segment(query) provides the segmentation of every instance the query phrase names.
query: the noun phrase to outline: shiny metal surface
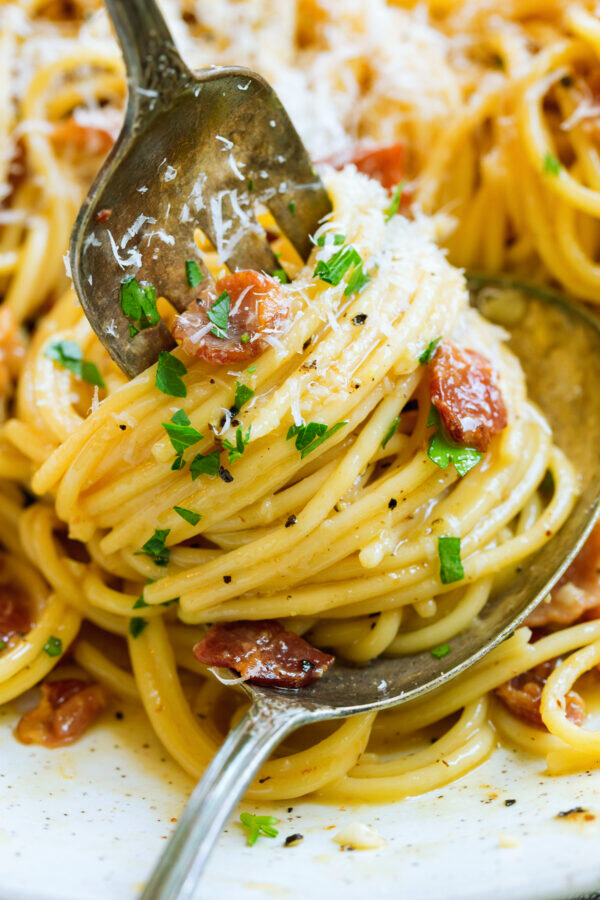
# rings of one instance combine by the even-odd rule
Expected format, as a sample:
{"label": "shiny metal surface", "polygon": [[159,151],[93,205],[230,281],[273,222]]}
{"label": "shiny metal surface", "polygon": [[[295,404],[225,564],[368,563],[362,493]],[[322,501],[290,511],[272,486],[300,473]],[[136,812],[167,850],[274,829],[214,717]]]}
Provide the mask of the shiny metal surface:
{"label": "shiny metal surface", "polygon": [[[280,267],[253,212],[258,202],[267,207],[303,259],[310,251],[309,237],[331,208],[329,198],[292,123],[272,88],[257,73],[237,66],[192,73],[182,61],[154,0],[105,0],[122,47],[127,68],[128,102],[123,130],[85,199],[73,230],[70,259],[74,284],[88,320],[113,359],[129,377],[135,376],[157,360],[160,350],[174,347],[174,341],[163,322],[130,338],[129,324],[120,307],[120,282],[130,276],[149,281],[181,312],[198,294],[187,285],[184,260],[194,257],[208,278],[192,236],[195,226],[202,229],[231,269],[248,268],[270,272]],[[111,210],[106,223],[95,218],[102,210]]]}
{"label": "shiny metal surface", "polygon": [[[192,897],[203,867],[227,818],[264,760],[287,733],[307,722],[342,717],[398,705],[435,690],[476,662],[510,634],[556,582],[577,553],[598,516],[600,492],[600,332],[598,321],[575,305],[544,290],[521,288],[496,280],[497,291],[506,288],[506,302],[515,310],[509,325],[503,316],[503,325],[511,334],[510,342],[527,374],[529,393],[551,422],[556,440],[581,473],[581,494],[567,523],[525,566],[509,587],[491,598],[470,628],[452,640],[452,653],[438,661],[429,651],[398,659],[377,659],[362,669],[337,661],[325,677],[300,691],[243,686],[254,703],[247,715],[230,734],[191,797],[186,810],[143,896],[143,900],[172,900]],[[472,302],[484,313],[491,307],[489,294],[483,289],[490,280],[473,279]]]}

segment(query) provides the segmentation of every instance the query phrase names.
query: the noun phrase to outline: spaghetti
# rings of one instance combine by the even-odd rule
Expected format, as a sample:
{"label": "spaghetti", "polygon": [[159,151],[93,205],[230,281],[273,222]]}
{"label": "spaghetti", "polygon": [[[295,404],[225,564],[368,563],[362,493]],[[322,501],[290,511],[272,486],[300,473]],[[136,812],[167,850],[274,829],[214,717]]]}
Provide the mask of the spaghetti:
{"label": "spaghetti", "polygon": [[[422,13],[382,3],[357,4],[353,13],[314,0],[287,3],[274,20],[267,1],[218,6],[243,20],[225,28],[211,4],[169,5],[169,22],[193,65],[232,59],[261,68],[285,99],[315,157],[332,161],[363,141],[355,164],[336,171],[323,165],[334,211],[313,237],[316,246],[305,267],[265,213],[262,220],[287,276],[275,289],[286,314],[267,318],[258,351],[217,360],[200,351],[211,328],[225,328],[215,310],[175,327],[169,304],[158,297],[157,312],[175,328],[186,326],[184,346],[129,383],[106,355],[77,306],[62,264],[72,220],[91,178],[118,128],[125,95],[123,70],[105,19],[96,2],[0,4],[0,132],[6,147],[0,212],[0,287],[6,312],[3,358],[6,414],[0,431],[0,614],[4,592],[21,598],[32,628],[10,626],[8,603],[0,653],[0,702],[8,702],[47,678],[63,688],[45,686],[48,716],[92,691],[91,680],[111,695],[142,703],[157,736],[186,772],[199,777],[232,723],[242,715],[243,697],[214,679],[192,649],[202,643],[209,624],[276,620],[312,645],[361,665],[382,653],[452,652],[452,638],[471,623],[492,593],[563,525],[577,496],[577,473],[553,442],[547,423],[527,399],[523,374],[500,332],[470,308],[462,274],[450,264],[553,278],[575,295],[596,301],[597,164],[590,103],[593,101],[597,22],[583,4],[517,4],[495,12],[493,36],[484,28],[491,11],[474,2],[432,4],[427,20]],[[600,621],[579,621],[592,602],[560,619],[561,628],[531,643],[529,627],[523,627],[471,670],[431,697],[376,716],[357,716],[324,732],[321,726],[289,739],[280,757],[268,761],[248,796],[277,801],[320,791],[324,796],[375,802],[426,792],[466,773],[489,756],[498,740],[495,727],[520,746],[544,756],[552,773],[600,765],[597,735],[572,723],[565,700],[578,676],[599,661]],[[483,428],[452,429],[451,393],[441,363],[485,377],[487,409],[497,412]],[[564,657],[540,688],[539,714],[545,730],[528,723],[493,695],[494,689],[542,664]],[[213,277],[232,284],[216,253],[200,232],[194,236]],[[409,186],[389,194],[381,160],[393,159],[395,180],[401,154]],[[367,141],[404,148],[380,156],[378,172]],[[238,329],[242,345],[253,333]]]}

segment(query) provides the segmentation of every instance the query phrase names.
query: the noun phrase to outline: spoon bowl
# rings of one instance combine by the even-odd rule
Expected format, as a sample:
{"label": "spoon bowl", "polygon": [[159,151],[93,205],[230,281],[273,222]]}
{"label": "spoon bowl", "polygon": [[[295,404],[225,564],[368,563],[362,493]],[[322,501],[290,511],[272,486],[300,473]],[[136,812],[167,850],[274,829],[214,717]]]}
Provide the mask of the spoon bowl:
{"label": "spoon bowl", "polygon": [[470,282],[472,303],[493,321],[500,313],[502,326],[509,332],[509,344],[519,358],[527,376],[529,395],[551,423],[555,441],[568,455],[580,475],[581,493],[567,522],[526,564],[509,585],[493,595],[468,629],[452,638],[452,652],[440,660],[427,651],[401,658],[379,658],[360,668],[338,660],[324,677],[299,690],[242,685],[252,702],[250,710],[228,737],[192,795],[185,812],[143,895],[143,900],[170,900],[191,898],[210,851],[230,813],[264,760],[291,730],[308,723],[386,709],[421,697],[461,674],[506,638],[548,593],[578,553],[598,517],[600,497],[600,417],[597,398],[600,394],[600,323],[580,307],[545,289],[526,286],[506,279],[471,278]]}

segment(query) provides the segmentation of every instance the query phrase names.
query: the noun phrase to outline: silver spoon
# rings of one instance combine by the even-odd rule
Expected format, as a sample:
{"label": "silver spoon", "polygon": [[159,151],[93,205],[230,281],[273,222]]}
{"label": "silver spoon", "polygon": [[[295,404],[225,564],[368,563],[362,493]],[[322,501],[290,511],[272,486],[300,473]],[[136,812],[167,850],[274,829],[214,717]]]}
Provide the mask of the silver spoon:
{"label": "silver spoon", "polygon": [[[471,627],[452,639],[452,652],[440,661],[427,652],[399,659],[379,658],[361,669],[338,661],[323,678],[298,691],[242,685],[252,702],[250,710],[229,735],[192,794],[185,811],[142,896],[142,900],[187,900],[191,898],[212,848],[235,805],[266,758],[290,731],[308,723],[381,710],[415,699],[438,688],[467,669],[508,636],[525,617],[544,598],[578,552],[598,516],[600,497],[600,417],[597,398],[600,394],[600,324],[582,309],[547,291],[497,280],[495,297],[484,288],[490,281],[473,279],[472,301],[484,315],[500,310],[504,327],[510,332],[512,347],[519,357],[527,375],[530,396],[538,404],[552,425],[556,442],[566,452],[582,477],[582,492],[567,523],[525,566],[508,587],[490,599]],[[497,291],[504,291],[504,303],[498,304]]]}
{"label": "silver spoon", "polygon": [[186,281],[185,260],[195,258],[206,279],[210,279],[193,239],[194,226],[202,229],[231,270],[248,268],[270,273],[281,268],[253,211],[257,203],[267,207],[303,260],[310,253],[310,237],[331,207],[330,200],[291,121],[273,89],[257,73],[240,67],[214,68],[193,74],[182,60],[154,0],[104,0],[122,47],[127,70],[128,100],[124,125],[115,145],[85,199],[73,231],[70,256],[73,281],[86,316],[109,354],[126,374],[133,377],[155,362],[161,350],[169,350],[176,344],[162,321],[131,338],[129,323],[120,306],[120,283],[127,275],[148,281],[181,312],[197,295]]}

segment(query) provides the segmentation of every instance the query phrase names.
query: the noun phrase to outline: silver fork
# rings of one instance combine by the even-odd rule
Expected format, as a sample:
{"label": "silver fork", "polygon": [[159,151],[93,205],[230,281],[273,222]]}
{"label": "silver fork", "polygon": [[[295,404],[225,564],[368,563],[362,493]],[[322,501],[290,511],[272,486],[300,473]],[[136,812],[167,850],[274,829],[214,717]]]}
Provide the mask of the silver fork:
{"label": "silver fork", "polygon": [[74,284],[87,318],[112,358],[130,378],[156,361],[161,350],[170,350],[175,344],[164,322],[130,337],[129,321],[120,307],[120,284],[128,275],[151,282],[181,313],[196,296],[186,280],[185,260],[195,258],[205,278],[209,277],[193,239],[193,227],[201,228],[231,270],[246,268],[271,273],[280,266],[254,213],[257,202],[267,207],[303,260],[309,256],[311,236],[332,205],[305,148],[275,92],[259,74],[241,67],[213,68],[194,74],[181,59],[155,0],[105,0],[121,45],[127,69],[128,99],[124,124],[116,143],[84,201],[73,230],[70,258]]}

